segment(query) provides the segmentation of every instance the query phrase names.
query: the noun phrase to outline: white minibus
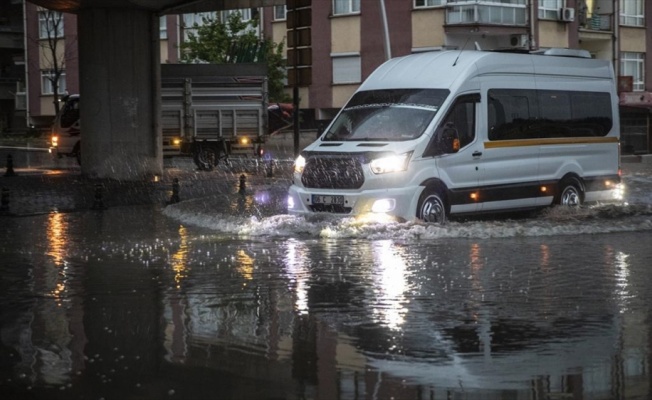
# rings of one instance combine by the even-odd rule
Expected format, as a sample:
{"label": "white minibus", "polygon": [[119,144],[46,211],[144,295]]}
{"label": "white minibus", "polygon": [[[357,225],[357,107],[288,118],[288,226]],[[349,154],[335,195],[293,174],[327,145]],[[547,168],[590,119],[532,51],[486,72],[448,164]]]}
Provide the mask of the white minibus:
{"label": "white minibus", "polygon": [[557,204],[575,206],[588,202],[616,201],[621,193],[619,162],[619,123],[615,76],[610,61],[593,59],[584,50],[551,49],[543,51],[526,53],[480,51],[446,51],[421,53],[391,59],[375,70],[363,83],[316,141],[304,149],[295,162],[293,181],[288,194],[289,214],[332,213],[349,216],[386,215],[400,219],[443,223],[451,216],[535,209]]}
{"label": "white minibus", "polygon": [[50,152],[54,152],[59,157],[75,157],[80,164],[81,162],[81,137],[80,124],[79,95],[75,94],[62,98],[62,105],[54,120],[52,125],[50,142],[51,142]]}

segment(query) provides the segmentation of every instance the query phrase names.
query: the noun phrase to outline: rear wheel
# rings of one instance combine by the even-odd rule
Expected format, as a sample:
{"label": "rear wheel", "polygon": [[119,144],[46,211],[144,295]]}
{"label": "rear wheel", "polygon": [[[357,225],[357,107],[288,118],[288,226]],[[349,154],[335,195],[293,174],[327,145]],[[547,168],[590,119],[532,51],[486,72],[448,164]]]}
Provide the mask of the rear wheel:
{"label": "rear wheel", "polygon": [[561,181],[559,185],[559,193],[555,202],[556,204],[561,205],[572,207],[578,207],[582,205],[584,197],[584,194],[582,190],[582,187],[578,179],[574,178],[568,178]]}
{"label": "rear wheel", "polygon": [[425,188],[420,197],[417,208],[417,218],[425,222],[432,223],[438,223],[442,224],[448,222],[449,206],[443,191],[439,188],[430,186]]}
{"label": "rear wheel", "polygon": [[199,170],[212,170],[216,166],[218,158],[218,153],[216,149],[210,146],[200,146],[198,150],[195,153],[194,161]]}

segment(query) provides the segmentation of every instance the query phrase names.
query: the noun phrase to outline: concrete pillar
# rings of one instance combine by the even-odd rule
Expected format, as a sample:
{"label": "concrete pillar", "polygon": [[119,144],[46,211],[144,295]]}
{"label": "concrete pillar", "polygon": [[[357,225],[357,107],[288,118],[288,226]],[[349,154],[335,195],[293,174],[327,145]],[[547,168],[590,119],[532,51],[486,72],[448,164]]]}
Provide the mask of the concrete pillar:
{"label": "concrete pillar", "polygon": [[125,180],[145,179],[162,172],[162,140],[160,124],[160,60],[158,16],[145,10],[116,8],[83,8],[78,13],[78,34],[80,81],[80,108],[82,137],[81,147],[82,157],[82,175],[93,178],[109,178]]}

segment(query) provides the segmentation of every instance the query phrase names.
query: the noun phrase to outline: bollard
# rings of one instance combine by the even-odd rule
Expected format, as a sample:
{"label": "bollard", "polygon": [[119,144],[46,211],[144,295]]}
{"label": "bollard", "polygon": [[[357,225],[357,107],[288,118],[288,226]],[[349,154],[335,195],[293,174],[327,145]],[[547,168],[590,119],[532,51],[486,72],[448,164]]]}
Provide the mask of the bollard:
{"label": "bollard", "polygon": [[0,202],[0,213],[7,213],[9,210],[9,197],[10,193],[8,188],[3,188],[1,189]]}
{"label": "bollard", "polygon": [[269,178],[273,177],[273,160],[270,159],[267,166],[267,177]]}
{"label": "bollard", "polygon": [[13,163],[13,156],[10,154],[8,154],[7,157],[6,172],[4,176],[7,177],[11,177],[16,175],[14,170]]}
{"label": "bollard", "polygon": [[102,210],[106,209],[106,208],[103,202],[103,189],[101,184],[96,184],[95,186],[95,190],[94,203],[92,207],[93,210]]}
{"label": "bollard", "polygon": [[180,201],[179,192],[180,185],[179,184],[179,180],[178,178],[174,178],[172,186],[172,194],[168,203],[169,204],[177,203]]}
{"label": "bollard", "polygon": [[241,194],[245,194],[246,177],[243,173],[240,177],[239,184],[239,193]]}

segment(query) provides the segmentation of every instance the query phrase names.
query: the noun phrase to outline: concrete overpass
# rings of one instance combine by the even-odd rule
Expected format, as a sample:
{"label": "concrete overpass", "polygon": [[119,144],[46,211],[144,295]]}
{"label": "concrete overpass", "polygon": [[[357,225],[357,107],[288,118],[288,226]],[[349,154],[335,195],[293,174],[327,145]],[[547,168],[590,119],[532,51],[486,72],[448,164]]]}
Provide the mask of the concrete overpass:
{"label": "concrete overpass", "polygon": [[28,0],[36,5],[63,12],[77,14],[79,52],[80,94],[84,101],[80,109],[83,133],[82,148],[82,174],[91,178],[109,178],[125,180],[138,180],[161,174],[163,167],[161,130],[159,28],[159,15],[176,14],[283,5],[286,0]]}

